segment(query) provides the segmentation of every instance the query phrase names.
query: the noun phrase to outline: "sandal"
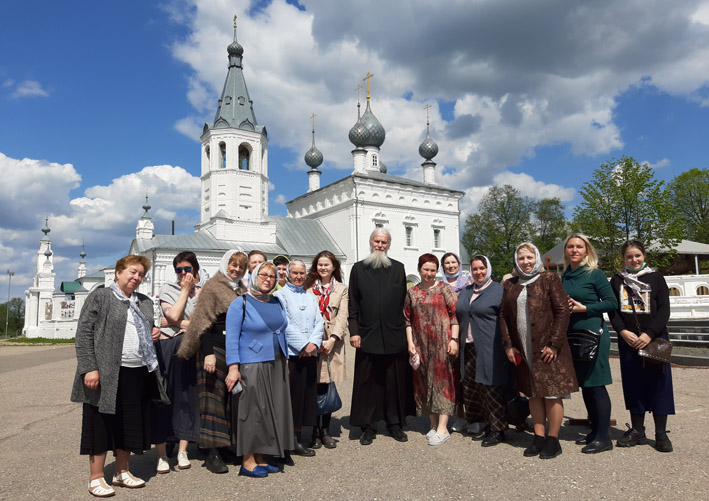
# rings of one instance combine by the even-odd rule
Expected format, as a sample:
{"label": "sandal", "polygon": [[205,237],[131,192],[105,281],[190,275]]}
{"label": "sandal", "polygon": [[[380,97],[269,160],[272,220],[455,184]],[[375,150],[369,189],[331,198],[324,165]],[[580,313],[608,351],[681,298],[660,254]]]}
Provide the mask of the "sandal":
{"label": "sandal", "polygon": [[88,489],[91,494],[96,497],[110,497],[115,495],[115,490],[110,486],[106,482],[104,478],[100,478],[92,480],[88,483]]}
{"label": "sandal", "polygon": [[134,476],[128,471],[125,471],[118,474],[119,475],[114,475],[112,483],[115,486],[124,487],[133,489],[137,488],[141,488],[145,486],[145,482],[144,480]]}

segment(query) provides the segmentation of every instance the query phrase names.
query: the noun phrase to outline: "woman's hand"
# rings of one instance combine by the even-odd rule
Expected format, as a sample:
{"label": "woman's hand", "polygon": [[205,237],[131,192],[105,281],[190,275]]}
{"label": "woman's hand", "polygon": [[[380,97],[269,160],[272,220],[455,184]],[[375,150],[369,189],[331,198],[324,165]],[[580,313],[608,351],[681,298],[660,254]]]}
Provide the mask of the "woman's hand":
{"label": "woman's hand", "polygon": [[414,343],[412,342],[408,342],[408,352],[410,356],[416,353],[416,348]]}
{"label": "woman's hand", "polygon": [[545,346],[541,351],[541,357],[542,361],[546,363],[550,363],[554,361],[557,357],[558,350],[555,348],[549,346]]}
{"label": "woman's hand", "polygon": [[160,326],[161,328],[166,327],[169,325],[168,321],[163,315],[160,319]]}
{"label": "woman's hand", "polygon": [[335,343],[336,341],[334,337],[331,337],[324,341],[323,341],[322,345],[319,351],[322,354],[329,356],[333,349],[334,349]]}
{"label": "woman's hand", "polygon": [[87,388],[94,390],[99,387],[99,379],[100,379],[98,370],[93,370],[95,371],[88,372],[84,374],[84,383]]}
{"label": "woman's hand", "polygon": [[191,274],[193,273],[185,273],[180,283],[180,286],[183,291],[187,291],[189,292],[194,285],[195,283],[195,279],[194,275]]}
{"label": "woman's hand", "polygon": [[361,344],[361,337],[359,336],[350,336],[350,343],[353,348],[358,349],[360,348]]}
{"label": "woman's hand", "polygon": [[227,391],[230,392],[239,380],[241,380],[241,377],[238,366],[239,365],[233,364],[229,366],[229,371],[225,379],[225,382],[227,387]]}
{"label": "woman's hand", "polygon": [[318,349],[318,348],[315,344],[311,343],[307,343],[305,347],[300,351],[299,357],[310,357],[315,355]]}
{"label": "woman's hand", "polygon": [[506,350],[506,354],[508,359],[512,364],[517,365],[516,359],[521,356],[520,351],[513,347]]}
{"label": "woman's hand", "polygon": [[151,333],[152,339],[154,343],[158,341],[160,337],[161,333],[160,329],[156,327],[153,327]]}
{"label": "woman's hand", "polygon": [[449,356],[457,356],[458,354],[459,349],[458,344],[455,340],[450,340],[448,344],[447,352]]}
{"label": "woman's hand", "polygon": [[636,341],[637,341],[638,337],[636,334],[629,330],[625,329],[623,329],[620,333],[620,335],[623,339],[630,347],[634,347]]}
{"label": "woman's hand", "polygon": [[644,333],[642,333],[636,340],[632,347],[636,349],[637,350],[644,349],[652,340],[648,334]]}
{"label": "woman's hand", "polygon": [[570,297],[568,297],[569,306],[571,314],[572,313],[585,313],[587,310],[586,306],[577,301]]}
{"label": "woman's hand", "polygon": [[204,370],[208,373],[212,374],[215,373],[216,369],[216,356],[213,354],[209,355],[204,356]]}

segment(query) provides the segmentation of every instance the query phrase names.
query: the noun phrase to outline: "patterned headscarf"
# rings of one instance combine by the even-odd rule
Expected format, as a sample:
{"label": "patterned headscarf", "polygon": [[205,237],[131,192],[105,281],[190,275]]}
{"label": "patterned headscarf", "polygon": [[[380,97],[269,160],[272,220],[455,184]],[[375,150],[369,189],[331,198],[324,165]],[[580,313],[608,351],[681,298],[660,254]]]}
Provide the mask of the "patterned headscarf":
{"label": "patterned headscarf", "polygon": [[[533,278],[540,273],[541,273],[543,265],[540,254],[538,248],[534,245],[528,242],[524,242],[516,247],[514,254],[514,264],[516,272],[522,280],[529,280]],[[518,252],[521,247],[529,247],[533,248],[535,256],[535,264],[533,268],[529,274],[524,272],[520,267],[518,263]]]}
{"label": "patterned headscarf", "polygon": [[233,249],[226,252],[222,257],[220,261],[219,271],[223,274],[230,283],[231,287],[235,290],[237,290],[240,284],[240,279],[244,276],[243,272],[242,275],[236,279],[232,279],[228,272],[228,267],[231,257],[235,254],[241,252],[237,249]]}
{"label": "patterned headscarf", "polygon": [[249,282],[248,293],[252,296],[258,299],[265,300],[269,300],[271,296],[278,286],[277,273],[276,271],[276,279],[274,280],[274,284],[272,288],[269,292],[265,294],[261,292],[258,288],[258,274],[263,265],[268,262],[258,264],[253,270]]}
{"label": "patterned headscarf", "polygon": [[[454,274],[450,274],[446,273],[445,269],[442,265],[442,270],[443,274],[446,279],[446,283],[452,288],[454,292],[458,292],[471,283],[471,277],[469,273],[462,270],[461,262],[460,258],[456,253],[450,252],[448,254],[456,259],[458,263],[458,272]],[[456,278],[456,283],[451,283],[447,281],[452,278]]]}

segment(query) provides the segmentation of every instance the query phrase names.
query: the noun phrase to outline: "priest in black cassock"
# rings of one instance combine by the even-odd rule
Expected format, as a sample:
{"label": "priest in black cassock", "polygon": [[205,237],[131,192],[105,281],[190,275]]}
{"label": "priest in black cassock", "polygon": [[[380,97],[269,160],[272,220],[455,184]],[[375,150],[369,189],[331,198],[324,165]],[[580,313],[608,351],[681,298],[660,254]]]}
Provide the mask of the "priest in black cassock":
{"label": "priest in black cassock", "polygon": [[356,349],[355,366],[350,423],[355,426],[360,426],[363,432],[360,438],[361,445],[370,445],[376,436],[376,425],[379,420],[384,420],[391,436],[402,443],[408,440],[402,428],[406,423],[406,415],[415,415],[415,405],[413,397],[412,369],[409,364],[403,307],[406,294],[406,276],[403,264],[388,257],[387,252],[391,243],[391,235],[386,229],[378,228],[370,236],[371,256],[354,264],[349,281],[349,318],[350,344]]}

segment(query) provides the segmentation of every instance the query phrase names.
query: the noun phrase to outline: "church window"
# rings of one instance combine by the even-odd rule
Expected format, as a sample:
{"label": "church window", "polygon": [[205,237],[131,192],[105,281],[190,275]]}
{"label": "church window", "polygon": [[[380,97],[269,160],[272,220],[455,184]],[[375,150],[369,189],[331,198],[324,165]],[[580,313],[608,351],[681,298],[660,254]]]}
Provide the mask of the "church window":
{"label": "church window", "polygon": [[377,155],[372,155],[372,163],[373,167],[377,167],[378,165],[378,159]]}
{"label": "church window", "polygon": [[434,229],[433,231],[433,235],[434,243],[433,247],[437,249],[442,247],[441,244],[441,230],[439,229]]}
{"label": "church window", "polygon": [[224,101],[224,105],[231,105],[232,100],[231,96],[225,96]]}
{"label": "church window", "polygon": [[219,144],[221,160],[221,168],[226,168],[227,162],[227,158],[226,145],[224,142],[220,142]]}
{"label": "church window", "polygon": [[406,226],[405,228],[406,242],[406,246],[408,247],[412,247],[413,245],[413,227],[411,226]]}
{"label": "church window", "polygon": [[680,296],[681,294],[679,288],[675,287],[670,287],[669,290],[669,295],[672,296]]}
{"label": "church window", "polygon": [[377,228],[382,228],[385,226],[381,223],[376,223],[375,226]]}
{"label": "church window", "polygon": [[205,152],[207,160],[211,159],[210,158],[210,147],[208,146],[205,147]]}
{"label": "church window", "polygon": [[245,103],[245,98],[243,96],[239,96],[237,99],[239,105],[244,105]]}
{"label": "church window", "polygon": [[705,286],[699,286],[697,289],[697,295],[703,296],[705,295],[709,295],[709,288]]}
{"label": "church window", "polygon": [[239,148],[239,169],[244,170],[250,170],[250,151],[246,146],[242,145]]}

